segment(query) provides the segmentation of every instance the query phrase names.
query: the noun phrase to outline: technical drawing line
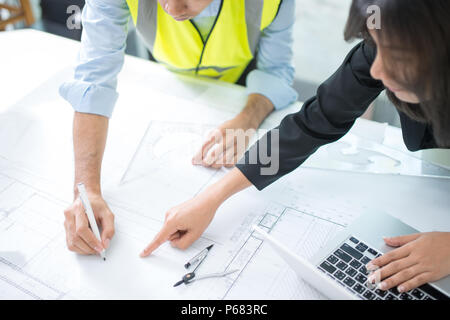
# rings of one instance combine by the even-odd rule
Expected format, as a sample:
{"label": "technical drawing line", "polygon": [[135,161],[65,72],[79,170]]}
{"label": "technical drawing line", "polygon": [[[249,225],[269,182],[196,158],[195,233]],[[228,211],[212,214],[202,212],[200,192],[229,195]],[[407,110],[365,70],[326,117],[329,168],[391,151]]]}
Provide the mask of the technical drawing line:
{"label": "technical drawing line", "polygon": [[123,185],[124,184],[124,180],[128,173],[141,149],[142,144],[143,144],[152,125],[152,122],[147,128],[138,145],[126,169],[121,177],[120,182],[119,180],[119,185]]}
{"label": "technical drawing line", "polygon": [[11,281],[7,278],[1,275],[0,276],[0,280],[2,280],[8,284],[12,286],[36,300],[43,300],[42,298],[36,295],[35,294],[12,281]]}
{"label": "technical drawing line", "polygon": [[289,209],[309,216],[315,218],[331,223],[342,227],[346,227],[346,225],[340,224],[331,220],[326,219],[307,212],[302,211],[288,206],[286,206],[286,209]]}
{"label": "technical drawing line", "polygon": [[194,197],[198,195],[203,189],[204,191],[204,188],[210,184],[210,181],[214,179],[214,177],[223,169],[218,169],[217,171],[213,173],[211,177],[204,183],[194,195]]}
{"label": "technical drawing line", "polygon": [[[35,194],[37,194],[41,196],[45,195],[46,199],[47,199],[53,202],[53,201],[57,201],[62,205],[68,206],[70,203],[60,198],[55,195],[53,195],[48,192],[44,190],[38,189],[34,186],[28,183],[10,176],[4,173],[0,173],[3,176],[14,181],[12,184],[16,183],[21,184],[35,191]],[[27,174],[32,176],[37,179],[44,180],[50,183],[51,183],[51,181],[42,177],[38,175],[36,175],[24,169],[20,168],[17,170],[21,170]],[[4,190],[0,192],[3,192],[7,190]]]}
{"label": "technical drawing line", "polygon": [[[262,246],[263,242],[260,239],[260,243],[255,250],[254,250],[249,259],[248,259],[243,267],[238,270],[240,270],[237,275],[236,277],[228,288],[223,297],[222,296],[222,300],[224,300],[239,278],[247,266],[251,261],[254,256],[258,251],[261,246]],[[232,261],[239,255],[237,254],[236,254]],[[229,268],[230,264],[229,264],[225,270],[226,270]],[[253,237],[254,238],[258,240],[257,238]],[[251,234],[251,236],[249,238],[253,236]]]}
{"label": "technical drawing line", "polygon": [[[0,262],[4,265],[25,276],[42,285],[58,294],[58,298],[59,296],[63,296],[66,294],[65,293],[56,288],[33,276],[24,271],[23,270],[23,269],[11,262],[4,258],[0,256]],[[6,279],[5,277],[0,275],[3,279],[4,281]],[[9,282],[10,280],[7,279]]]}
{"label": "technical drawing line", "polygon": [[[252,231],[245,241],[243,243],[229,263],[226,267],[225,270],[229,269],[232,264],[239,255],[239,254],[243,249],[251,238],[258,240],[260,243],[253,252],[250,257],[246,262],[245,264],[240,270],[237,276],[234,280],[231,285],[227,290],[223,297],[224,300],[225,298],[229,292],[233,287],[237,280],[245,269],[264,242],[264,241],[254,236],[255,231]],[[271,227],[269,230],[269,232],[273,229],[276,224],[284,214],[286,211],[286,209],[283,209],[283,210]],[[272,214],[266,212],[258,223],[262,223],[260,222],[263,221],[264,217],[269,214],[273,216]]]}
{"label": "technical drawing line", "polygon": [[[34,259],[38,257],[40,253],[45,251],[46,249],[44,246],[43,248],[39,248],[41,249],[37,252],[25,262],[22,268],[26,267],[28,265],[33,262]],[[64,233],[66,232],[62,231],[61,232],[57,234],[57,235],[50,239],[49,238],[49,243],[51,243],[56,240],[60,238],[62,234],[66,234]],[[1,260],[1,256],[0,258]]]}

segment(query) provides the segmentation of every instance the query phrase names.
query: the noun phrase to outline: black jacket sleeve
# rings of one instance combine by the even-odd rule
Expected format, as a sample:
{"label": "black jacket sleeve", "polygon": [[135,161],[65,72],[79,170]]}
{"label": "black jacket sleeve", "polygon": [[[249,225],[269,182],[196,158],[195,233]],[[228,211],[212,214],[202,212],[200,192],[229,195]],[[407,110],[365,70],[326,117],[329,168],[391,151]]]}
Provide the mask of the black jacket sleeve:
{"label": "black jacket sleeve", "polygon": [[[353,48],[337,71],[318,88],[317,95],[307,101],[299,112],[286,116],[278,127],[269,132],[247,151],[246,155],[240,160],[236,166],[253,184],[257,189],[261,190],[286,174],[292,171],[302,164],[305,160],[321,146],[336,141],[345,135],[352,127],[356,119],[362,115],[368,107],[384,89],[382,82],[373,79],[370,74],[370,69],[375,57],[376,49],[364,41]],[[278,129],[279,136],[278,150],[279,156],[279,169],[277,173],[268,175],[262,174],[261,169],[269,166],[266,160],[261,161],[259,154],[256,161],[251,161],[251,154],[260,148],[261,141],[265,139],[268,143],[269,154],[273,156],[276,146],[269,143],[273,132]]]}

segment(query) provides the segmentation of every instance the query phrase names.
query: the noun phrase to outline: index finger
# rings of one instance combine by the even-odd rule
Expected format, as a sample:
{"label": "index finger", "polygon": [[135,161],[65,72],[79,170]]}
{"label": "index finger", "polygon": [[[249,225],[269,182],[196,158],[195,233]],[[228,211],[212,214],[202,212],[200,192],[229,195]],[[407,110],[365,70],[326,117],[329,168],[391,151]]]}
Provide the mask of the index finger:
{"label": "index finger", "polygon": [[154,238],[150,244],[141,252],[140,257],[146,257],[149,255],[160,246],[169,239],[172,235],[179,231],[167,222],[160,231]]}

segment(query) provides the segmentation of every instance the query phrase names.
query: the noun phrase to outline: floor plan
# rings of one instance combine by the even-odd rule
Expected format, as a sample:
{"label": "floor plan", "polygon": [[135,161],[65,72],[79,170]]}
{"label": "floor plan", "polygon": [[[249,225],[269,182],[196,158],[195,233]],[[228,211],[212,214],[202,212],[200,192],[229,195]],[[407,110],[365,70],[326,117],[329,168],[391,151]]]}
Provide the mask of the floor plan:
{"label": "floor plan", "polygon": [[[252,233],[252,226],[258,224],[277,236],[282,240],[297,235],[296,242],[291,244],[301,254],[309,256],[346,224],[345,220],[329,221],[322,217],[313,215],[305,208],[289,207],[273,201],[265,201],[253,191],[239,195],[219,210],[219,217],[193,246],[184,252],[165,244],[149,259],[140,259],[137,254],[152,239],[163,223],[163,214],[158,214],[156,205],[154,213],[148,213],[138,205],[134,207],[125,201],[111,198],[110,205],[116,216],[116,233],[105,262],[95,256],[87,257],[75,255],[66,249],[62,212],[68,203],[54,198],[44,192],[4,174],[0,175],[0,293],[4,297],[17,297],[34,299],[111,298],[231,299],[236,298],[256,298],[255,291],[260,298],[299,298],[318,297],[318,293],[304,284],[299,284],[294,275],[289,273],[287,266],[267,248],[259,238]],[[215,244],[211,254],[199,270],[199,275],[236,269],[240,271],[223,278],[203,280],[186,286],[171,287],[187,271],[182,267],[188,259],[210,244]],[[319,229],[324,231],[321,239],[311,239],[309,234],[315,234]],[[290,283],[290,292],[281,286]],[[265,284],[254,291],[248,288]],[[262,282],[257,280],[263,276],[267,279]]]}

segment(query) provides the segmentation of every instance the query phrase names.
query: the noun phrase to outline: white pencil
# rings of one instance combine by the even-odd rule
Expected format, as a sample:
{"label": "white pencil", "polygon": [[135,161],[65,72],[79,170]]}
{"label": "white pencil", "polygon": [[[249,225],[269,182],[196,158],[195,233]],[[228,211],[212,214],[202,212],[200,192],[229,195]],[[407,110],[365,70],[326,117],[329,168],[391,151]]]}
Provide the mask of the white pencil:
{"label": "white pencil", "polygon": [[[89,200],[87,194],[86,189],[83,183],[79,183],[78,182],[77,187],[79,191],[80,198],[88,218],[90,226],[93,232],[97,239],[101,241],[101,239],[99,231],[93,211]],[[100,255],[103,260],[106,260],[105,252],[104,248],[100,254]]]}

